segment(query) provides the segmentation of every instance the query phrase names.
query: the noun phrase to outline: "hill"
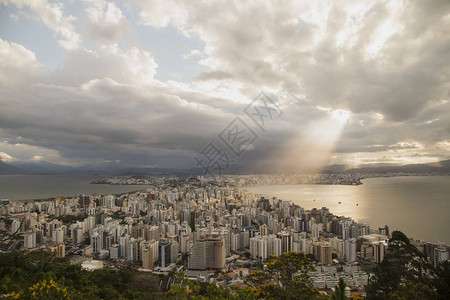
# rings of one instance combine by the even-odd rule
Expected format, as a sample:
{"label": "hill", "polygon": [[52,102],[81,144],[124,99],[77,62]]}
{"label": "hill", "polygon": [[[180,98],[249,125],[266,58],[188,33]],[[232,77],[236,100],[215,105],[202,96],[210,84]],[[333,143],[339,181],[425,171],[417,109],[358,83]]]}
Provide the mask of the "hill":
{"label": "hill", "polygon": [[0,160],[0,175],[15,175],[26,174],[28,173],[24,170],[14,166],[8,164]]}

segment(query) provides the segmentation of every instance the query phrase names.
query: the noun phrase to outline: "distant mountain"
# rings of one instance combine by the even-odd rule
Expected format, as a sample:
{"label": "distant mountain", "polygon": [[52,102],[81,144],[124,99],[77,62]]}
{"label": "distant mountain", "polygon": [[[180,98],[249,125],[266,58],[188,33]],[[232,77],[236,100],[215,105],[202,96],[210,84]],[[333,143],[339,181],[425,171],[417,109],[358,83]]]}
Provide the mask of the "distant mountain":
{"label": "distant mountain", "polygon": [[196,170],[190,169],[162,168],[141,167],[137,166],[128,166],[115,162],[109,162],[107,163],[93,164],[85,166],[79,167],[71,171],[71,173],[109,175],[119,176],[138,175],[152,174],[155,175],[179,174],[183,174],[187,173],[191,174]]}
{"label": "distant mountain", "polygon": [[[184,169],[139,167],[125,166],[115,162],[108,163],[94,164],[78,167],[65,166],[44,161],[34,162],[16,162],[7,164],[0,160],[0,175],[37,174],[84,175],[112,176],[151,175],[175,175],[179,176],[190,175],[200,175],[204,173],[204,169],[198,168]],[[227,170],[226,174],[276,174],[280,172],[293,174],[301,172],[310,173],[347,173],[351,174],[358,173],[397,173],[401,172],[408,173],[450,173],[450,160],[445,160],[436,163],[399,165],[395,164],[370,164],[362,165],[356,168],[349,168],[344,165],[329,165],[321,169],[307,170],[276,170],[263,166],[254,165],[250,166],[232,166]]]}
{"label": "distant mountain", "polygon": [[142,175],[177,175],[189,175],[198,174],[199,176],[203,172],[199,169],[185,169],[165,168],[127,168],[116,171],[112,174],[118,176]]}
{"label": "distant mountain", "polygon": [[344,165],[332,164],[334,165],[329,165],[325,167],[321,170],[321,172],[326,173],[344,173],[348,166]]}
{"label": "distant mountain", "polygon": [[429,165],[443,168],[450,169],[450,159],[448,160],[441,161],[434,163],[427,164]]}
{"label": "distant mountain", "polygon": [[413,164],[401,165],[389,164],[369,165],[365,165],[355,168],[345,170],[346,173],[397,173],[401,172],[410,173],[450,173],[450,160],[446,160],[435,163],[423,164]]}
{"label": "distant mountain", "polygon": [[14,166],[8,164],[0,160],[0,175],[16,175],[27,174],[28,172],[24,170]]}
{"label": "distant mountain", "polygon": [[74,167],[56,164],[45,161],[38,161],[34,162],[15,162],[10,164],[25,171],[29,173],[36,174],[59,174],[69,172],[75,170],[75,168]]}
{"label": "distant mountain", "polygon": [[[392,173],[402,172],[409,173],[450,173],[450,160],[447,160],[431,164],[414,164],[402,165],[381,163],[383,164],[371,164],[363,165],[357,168],[353,168],[349,169],[346,165],[330,165],[320,169],[291,170],[292,173],[304,172],[308,173]],[[118,167],[113,169],[111,165],[109,169],[101,169],[101,171],[106,175],[122,176],[137,175],[181,175],[185,174],[198,175],[204,174],[204,170],[200,168],[183,169],[169,168],[148,168],[115,166]],[[260,166],[256,165],[248,166],[237,166],[233,165],[224,173],[229,174],[275,174],[279,171],[286,172],[286,171],[270,169],[266,166]],[[97,170],[97,175],[100,170],[100,168],[93,168],[90,171]]]}

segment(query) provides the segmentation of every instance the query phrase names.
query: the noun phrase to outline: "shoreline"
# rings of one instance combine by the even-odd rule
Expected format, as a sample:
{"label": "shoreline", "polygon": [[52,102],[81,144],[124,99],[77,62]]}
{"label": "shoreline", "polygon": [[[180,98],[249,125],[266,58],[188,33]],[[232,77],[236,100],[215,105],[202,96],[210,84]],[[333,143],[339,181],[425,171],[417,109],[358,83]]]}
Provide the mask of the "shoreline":
{"label": "shoreline", "polygon": [[[7,201],[12,202],[17,201],[22,202],[37,201],[35,202],[50,201],[55,200],[59,197],[68,198],[75,198],[81,195],[87,195],[82,193],[74,196],[61,196],[61,195],[49,197],[49,198],[29,199],[13,199],[15,200],[9,199],[0,199],[0,201]],[[100,194],[96,193],[88,194],[88,196],[101,195],[112,195],[119,196],[130,193],[133,193],[145,191],[147,189],[137,189],[139,190],[127,191],[129,192],[111,193],[104,193]]]}
{"label": "shoreline", "polygon": [[[330,202],[330,198],[325,198],[326,192],[309,192],[312,190],[307,188],[317,186],[317,184],[259,184],[255,185],[248,185],[239,187],[239,189],[248,193],[269,199],[274,198],[278,200],[286,201],[290,203],[301,207],[306,210],[319,209],[323,207],[328,208],[329,212],[337,217],[351,218],[358,223],[368,223],[372,231],[387,224],[391,230],[399,230],[406,233],[412,240],[422,243],[427,243],[438,244],[439,242],[450,243],[447,239],[443,238],[448,235],[444,233],[433,237],[428,237],[427,231],[421,231],[414,227],[394,221],[385,220],[373,221],[370,216],[375,217],[380,215],[380,213],[374,213],[371,207],[363,202],[370,203],[372,199],[363,200],[348,198],[342,201],[344,209],[353,208],[352,204],[358,204],[356,210],[362,209],[363,215],[359,216],[355,214],[343,212],[339,212],[340,202],[338,202],[339,197],[346,197],[347,192],[336,194],[336,203]],[[274,191],[254,191],[253,188],[258,190],[258,187],[274,188]],[[400,179],[410,177],[426,177],[418,175],[416,176],[398,176],[386,178],[385,179],[396,178]],[[306,187],[304,192],[295,190],[295,186],[301,188],[302,186]],[[287,191],[282,191],[283,187],[292,188]],[[377,202],[375,205],[381,206],[386,204]],[[436,223],[439,227],[445,227],[445,222],[440,225]],[[366,178],[363,180],[370,179],[383,179],[385,178]],[[357,191],[354,197],[361,197]],[[393,183],[394,186],[399,183]],[[343,202],[348,199],[348,202]]]}

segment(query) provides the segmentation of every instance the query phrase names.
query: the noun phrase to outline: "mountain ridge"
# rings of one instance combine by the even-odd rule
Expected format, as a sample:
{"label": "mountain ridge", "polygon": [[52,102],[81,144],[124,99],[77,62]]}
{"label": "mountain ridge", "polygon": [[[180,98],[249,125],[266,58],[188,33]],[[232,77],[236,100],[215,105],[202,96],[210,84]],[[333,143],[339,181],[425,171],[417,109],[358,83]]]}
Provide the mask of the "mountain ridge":
{"label": "mountain ridge", "polygon": [[[0,160],[0,175],[85,175],[116,176],[143,175],[160,175],[193,174],[198,175],[203,174],[203,170],[199,168],[182,169],[172,168],[131,167],[118,164],[103,164],[75,167],[50,163],[45,161],[35,162],[21,162],[7,163]],[[450,159],[433,163],[421,164],[407,164],[403,165],[393,164],[368,164],[353,168],[349,168],[344,165],[335,164],[326,166],[320,169],[308,170],[285,171],[288,173],[345,173],[349,174],[364,173],[450,173]],[[280,173],[280,171],[266,170],[255,167],[251,169],[243,167],[235,166],[228,170],[227,174],[249,174],[262,173],[271,174]]]}

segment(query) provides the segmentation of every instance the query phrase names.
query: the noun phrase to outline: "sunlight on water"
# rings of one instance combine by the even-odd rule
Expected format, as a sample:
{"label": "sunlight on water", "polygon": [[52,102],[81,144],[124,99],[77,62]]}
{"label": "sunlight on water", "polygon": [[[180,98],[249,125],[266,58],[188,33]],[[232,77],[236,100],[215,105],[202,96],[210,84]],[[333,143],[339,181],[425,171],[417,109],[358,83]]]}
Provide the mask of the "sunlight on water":
{"label": "sunlight on water", "polygon": [[333,214],[351,217],[356,221],[369,223],[372,229],[387,225],[393,230],[397,229],[402,231],[411,237],[432,242],[442,241],[450,244],[450,219],[448,215],[450,211],[450,176],[444,176],[415,176],[413,177],[400,177],[367,179],[363,180],[364,184],[359,186],[329,185],[273,185],[246,187],[248,191],[291,201],[307,209],[328,207]]}

